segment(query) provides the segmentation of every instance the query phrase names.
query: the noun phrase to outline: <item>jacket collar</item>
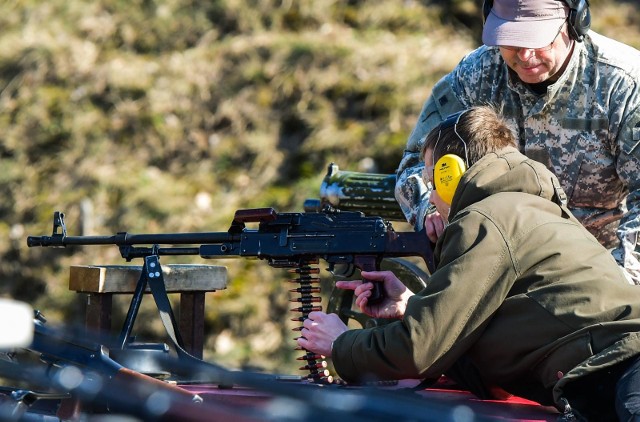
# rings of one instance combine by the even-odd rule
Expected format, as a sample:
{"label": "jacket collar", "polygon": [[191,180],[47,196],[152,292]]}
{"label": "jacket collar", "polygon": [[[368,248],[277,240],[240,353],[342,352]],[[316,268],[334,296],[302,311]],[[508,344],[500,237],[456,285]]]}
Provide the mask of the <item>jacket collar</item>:
{"label": "jacket collar", "polygon": [[545,198],[562,206],[566,198],[556,177],[542,164],[530,159],[521,153],[514,147],[508,147],[488,154],[470,167],[462,177],[453,199],[449,219],[453,218],[457,212],[492,195],[502,192],[521,192]]}

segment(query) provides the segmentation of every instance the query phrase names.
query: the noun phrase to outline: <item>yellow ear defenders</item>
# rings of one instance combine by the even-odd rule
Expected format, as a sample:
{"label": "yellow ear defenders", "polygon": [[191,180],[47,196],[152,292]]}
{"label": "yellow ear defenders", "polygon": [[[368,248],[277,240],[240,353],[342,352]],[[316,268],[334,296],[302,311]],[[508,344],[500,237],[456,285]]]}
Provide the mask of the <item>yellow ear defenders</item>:
{"label": "yellow ear defenders", "polygon": [[435,189],[442,200],[450,206],[454,195],[454,194],[462,176],[466,170],[466,166],[464,160],[459,156],[452,154],[446,154],[438,160],[434,167],[434,184]]}
{"label": "yellow ear defenders", "polygon": [[455,133],[464,146],[465,156],[465,161],[460,156],[453,154],[446,154],[439,158],[434,166],[433,173],[433,179],[434,189],[442,200],[450,206],[460,180],[467,169],[468,163],[467,145],[457,131],[457,125],[461,116],[467,111],[465,110],[449,116],[440,125],[438,138],[434,146],[434,154],[438,143],[442,130],[453,126]]}

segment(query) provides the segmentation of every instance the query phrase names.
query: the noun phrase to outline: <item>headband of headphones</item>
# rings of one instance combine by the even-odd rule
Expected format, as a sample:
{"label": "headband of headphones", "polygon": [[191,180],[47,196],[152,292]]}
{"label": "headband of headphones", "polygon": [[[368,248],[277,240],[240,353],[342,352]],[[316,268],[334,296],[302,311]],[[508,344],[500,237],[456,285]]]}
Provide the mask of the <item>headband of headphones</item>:
{"label": "headband of headphones", "polygon": [[434,146],[433,151],[434,155],[443,130],[447,128],[453,127],[454,132],[464,147],[465,155],[464,161],[459,155],[450,153],[444,155],[438,159],[434,166],[433,173],[433,186],[438,195],[446,204],[451,205],[452,200],[460,180],[468,167],[468,161],[467,144],[457,131],[457,126],[461,117],[467,110],[464,110],[447,117],[439,126],[438,138]]}
{"label": "headband of headphones", "polygon": [[[566,4],[570,10],[567,21],[571,38],[579,42],[583,40],[590,28],[591,22],[591,16],[588,0],[557,0]],[[493,0],[483,0],[483,24],[487,19],[493,6]]]}

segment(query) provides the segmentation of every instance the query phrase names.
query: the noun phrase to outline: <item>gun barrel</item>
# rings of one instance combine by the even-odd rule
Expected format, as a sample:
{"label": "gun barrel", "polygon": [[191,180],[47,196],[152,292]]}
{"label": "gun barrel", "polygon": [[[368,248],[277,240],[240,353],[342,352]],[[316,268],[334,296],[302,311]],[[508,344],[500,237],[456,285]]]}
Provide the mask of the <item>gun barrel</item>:
{"label": "gun barrel", "polygon": [[74,245],[116,245],[120,246],[131,245],[149,245],[153,244],[176,245],[199,244],[216,244],[230,242],[238,239],[238,235],[233,235],[226,232],[177,233],[149,234],[131,234],[124,232],[115,235],[105,236],[27,236],[27,243],[29,247],[65,246]]}

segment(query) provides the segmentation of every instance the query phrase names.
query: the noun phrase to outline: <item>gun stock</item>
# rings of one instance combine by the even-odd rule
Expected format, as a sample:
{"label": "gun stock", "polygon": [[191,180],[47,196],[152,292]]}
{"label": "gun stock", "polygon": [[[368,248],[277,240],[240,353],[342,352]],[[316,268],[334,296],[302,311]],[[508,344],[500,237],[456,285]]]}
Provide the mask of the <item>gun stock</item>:
{"label": "gun stock", "polygon": [[177,396],[195,402],[203,401],[199,396],[179,387],[124,367],[109,357],[106,347],[100,344],[96,344],[63,335],[60,331],[45,327],[39,320],[35,321],[33,342],[27,349],[40,354],[43,360],[57,366],[72,365],[83,368],[88,368],[103,374],[106,380],[113,380],[124,385],[136,386],[138,391],[165,391],[173,396]]}
{"label": "gun stock", "polygon": [[[197,422],[207,420],[233,420],[237,422],[255,422],[263,420],[257,412],[234,408],[228,405],[214,401],[203,401],[201,396],[180,386],[157,379],[122,366],[110,358],[105,347],[59,329],[45,326],[41,317],[35,320],[33,342],[27,349],[40,355],[42,361],[59,369],[53,372],[50,368],[43,371],[28,367],[17,370],[18,365],[5,362],[0,367],[0,374],[16,379],[37,381],[41,385],[48,385],[55,390],[64,392],[60,399],[74,398],[80,406],[74,405],[75,410],[68,414],[69,409],[60,407],[60,416],[66,420],[79,418],[78,411],[91,413],[103,407],[109,413],[135,416],[147,421],[174,421]],[[202,362],[197,366],[192,362],[184,362],[168,357],[164,358],[175,365],[215,379],[219,378],[221,370],[229,380],[242,379],[231,372]]]}

